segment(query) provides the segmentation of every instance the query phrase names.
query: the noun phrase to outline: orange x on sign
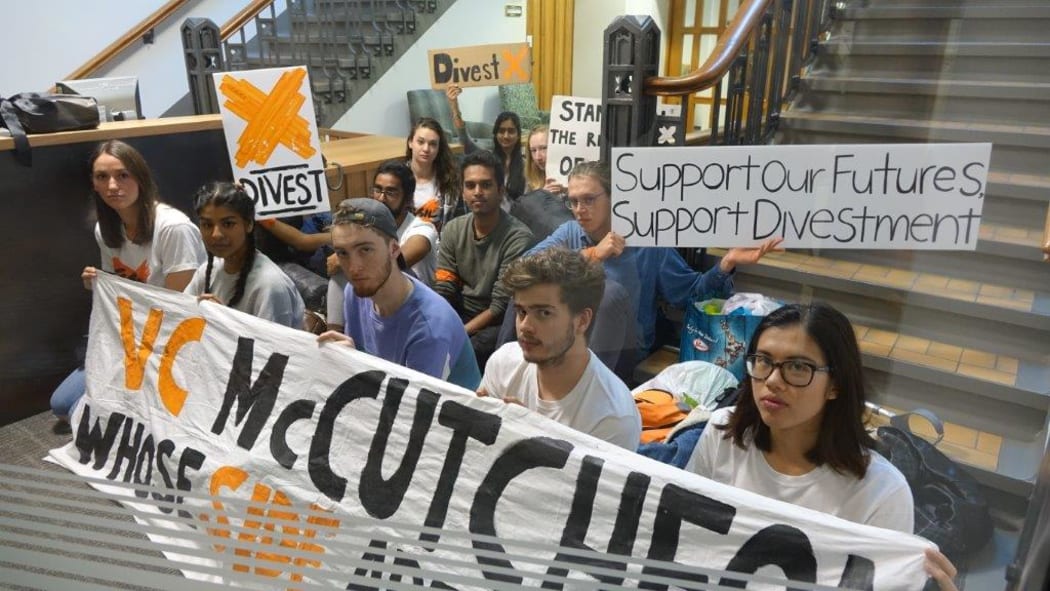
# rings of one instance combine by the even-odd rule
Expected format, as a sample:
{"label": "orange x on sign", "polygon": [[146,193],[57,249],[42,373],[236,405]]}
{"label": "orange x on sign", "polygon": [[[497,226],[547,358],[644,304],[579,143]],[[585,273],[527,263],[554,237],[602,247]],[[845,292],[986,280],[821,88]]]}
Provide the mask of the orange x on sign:
{"label": "orange x on sign", "polygon": [[299,91],[307,71],[303,68],[296,68],[283,73],[269,93],[265,93],[246,80],[239,80],[227,74],[223,78],[219,90],[226,98],[225,107],[248,123],[238,140],[235,161],[238,167],[244,168],[251,160],[261,165],[266,164],[279,143],[305,159],[314,155],[316,149],[311,146],[309,123],[297,113],[307,98]]}
{"label": "orange x on sign", "polygon": [[529,74],[524,69],[523,64],[529,56],[529,48],[526,44],[516,55],[507,50],[502,51],[503,63],[505,64],[504,79],[509,81],[512,76],[517,76],[522,82],[528,82],[530,78]]}

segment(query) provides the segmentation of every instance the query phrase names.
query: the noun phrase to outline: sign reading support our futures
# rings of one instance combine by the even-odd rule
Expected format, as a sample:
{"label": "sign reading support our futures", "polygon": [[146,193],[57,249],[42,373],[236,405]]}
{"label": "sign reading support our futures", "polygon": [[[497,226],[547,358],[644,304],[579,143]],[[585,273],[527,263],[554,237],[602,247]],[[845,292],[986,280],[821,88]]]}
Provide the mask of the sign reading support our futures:
{"label": "sign reading support our futures", "polygon": [[751,246],[771,237],[783,237],[786,248],[974,250],[977,244],[991,145],[985,144],[896,144],[622,148],[612,149],[612,228],[634,246],[722,247]]}
{"label": "sign reading support our futures", "polygon": [[257,219],[263,219],[330,211],[330,207],[319,137],[315,120],[310,83],[306,68],[300,67],[265,69],[213,74],[234,178],[254,198]]}
{"label": "sign reading support our futures", "polygon": [[552,178],[562,185],[567,185],[567,178],[574,165],[581,161],[600,160],[600,144],[602,104],[601,99],[557,95],[552,97],[551,106],[551,114],[548,137],[548,149],[546,169],[545,173],[547,178]]}
{"label": "sign reading support our futures", "polygon": [[[434,589],[483,589],[539,586],[555,567],[572,579],[594,582],[587,570],[619,555],[670,562],[605,568],[602,581],[617,587],[623,580],[667,576],[674,564],[761,574],[848,588],[919,590],[924,585],[923,552],[931,543],[911,535],[853,523],[720,484],[607,444],[515,405],[508,405],[339,345],[317,346],[316,337],[181,293],[151,287],[103,274],[94,284],[85,396],[72,415],[73,441],[49,456],[76,474],[98,478],[94,487],[118,491],[154,540],[183,551],[168,556],[182,562],[187,577],[227,582],[246,572],[272,579],[275,588],[319,580],[331,588],[376,588],[380,576],[395,578],[372,550],[394,544],[394,565],[415,565]],[[556,545],[605,553],[597,563],[560,558],[562,567],[549,566],[562,553]],[[485,537],[466,545],[467,558],[448,549],[464,531]],[[155,485],[155,491],[136,491],[103,484],[107,481]],[[279,528],[261,520],[263,515],[279,520]]]}
{"label": "sign reading support our futures", "polygon": [[461,87],[492,86],[496,85],[526,83],[531,81],[531,55],[528,43],[514,43],[512,44],[497,44],[433,50],[428,51],[432,89],[443,89],[449,84],[455,84]]}

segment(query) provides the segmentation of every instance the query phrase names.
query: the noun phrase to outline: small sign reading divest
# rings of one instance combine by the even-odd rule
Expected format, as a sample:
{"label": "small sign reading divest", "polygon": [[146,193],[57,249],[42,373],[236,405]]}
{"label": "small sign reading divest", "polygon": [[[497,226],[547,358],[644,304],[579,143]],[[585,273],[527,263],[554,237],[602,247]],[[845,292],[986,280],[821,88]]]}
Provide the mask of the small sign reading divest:
{"label": "small sign reading divest", "polygon": [[545,174],[547,178],[552,178],[563,185],[567,185],[567,177],[577,162],[598,160],[600,156],[600,144],[602,104],[601,99],[557,95],[552,97],[550,127],[548,135],[548,154]]}
{"label": "small sign reading divest", "polygon": [[433,50],[428,51],[432,89],[443,89],[449,84],[455,84],[461,87],[469,87],[524,83],[531,82],[531,55],[528,43],[516,43],[512,44],[497,44]]}
{"label": "small sign reading divest", "polygon": [[213,74],[234,178],[254,198],[257,219],[325,212],[330,210],[319,136],[316,125],[308,75],[305,66]]}
{"label": "small sign reading divest", "polygon": [[992,144],[954,144],[896,144],[622,148],[612,149],[612,228],[634,246],[720,247],[751,246],[771,237],[783,237],[786,248],[973,250],[977,242]]}

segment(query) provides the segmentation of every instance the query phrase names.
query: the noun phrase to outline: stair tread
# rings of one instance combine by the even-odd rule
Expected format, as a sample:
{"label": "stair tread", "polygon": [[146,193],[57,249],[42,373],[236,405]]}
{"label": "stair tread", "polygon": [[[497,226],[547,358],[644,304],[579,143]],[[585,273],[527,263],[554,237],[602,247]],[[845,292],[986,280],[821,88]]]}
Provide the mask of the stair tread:
{"label": "stair tread", "polygon": [[854,7],[843,10],[839,16],[842,20],[867,19],[935,18],[976,18],[983,19],[1050,18],[1050,6],[1034,4],[1028,5],[988,6],[946,6],[910,5]]}
{"label": "stair tread", "polygon": [[1041,58],[1050,56],[1050,42],[988,41],[906,41],[902,40],[884,41],[857,40],[838,37],[833,37],[819,45],[822,51],[835,55],[900,55],[983,57]]}
{"label": "stair tread", "polygon": [[999,242],[1022,247],[1030,247],[1033,251],[1037,251],[1042,241],[1043,228],[1026,227],[982,221],[979,236],[980,241]]}
{"label": "stair tread", "polygon": [[913,137],[929,142],[983,141],[1010,146],[1050,149],[1050,126],[979,122],[962,120],[910,119],[899,117],[885,117],[866,115],[857,115],[836,112],[831,113],[789,109],[782,112],[781,119],[788,123],[825,125],[833,123],[839,125],[865,126],[895,131],[890,135],[897,138],[908,138]]}
{"label": "stair tread", "polygon": [[[989,310],[1002,310],[1023,316],[1017,320],[1027,319],[1029,323],[1036,318],[1050,318],[1044,307],[1044,302],[1050,301],[1050,292],[1033,290],[998,284],[990,281],[982,282],[956,278],[949,275],[920,271],[912,271],[888,266],[835,259],[791,251],[766,254],[758,263],[749,266],[741,272],[751,273],[774,269],[796,273],[803,279],[807,276],[850,281],[891,290],[927,296],[935,301],[946,301],[961,302]],[[712,255],[720,256],[725,253],[725,249],[707,249]]]}
{"label": "stair tread", "polygon": [[954,94],[970,92],[980,93],[997,92],[1008,92],[1019,95],[1030,95],[1031,98],[1039,100],[1050,100],[1050,83],[1014,81],[970,80],[918,79],[838,75],[834,72],[815,72],[805,76],[805,82],[821,86],[840,86],[847,85],[868,86],[880,92],[917,92],[930,91],[923,94]]}

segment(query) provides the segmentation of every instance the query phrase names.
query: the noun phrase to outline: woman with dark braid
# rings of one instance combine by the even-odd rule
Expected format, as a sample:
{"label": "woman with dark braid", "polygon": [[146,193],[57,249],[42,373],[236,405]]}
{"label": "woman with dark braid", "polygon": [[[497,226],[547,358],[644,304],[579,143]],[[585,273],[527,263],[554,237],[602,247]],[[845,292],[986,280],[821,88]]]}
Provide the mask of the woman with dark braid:
{"label": "woman with dark braid", "polygon": [[254,235],[255,213],[254,202],[241,187],[232,183],[211,183],[201,188],[196,194],[194,202],[199,221],[199,227],[208,255],[207,262],[199,267],[184,292],[223,304],[252,315],[294,328],[302,328],[305,305],[293,282],[276,264],[255,248]]}

